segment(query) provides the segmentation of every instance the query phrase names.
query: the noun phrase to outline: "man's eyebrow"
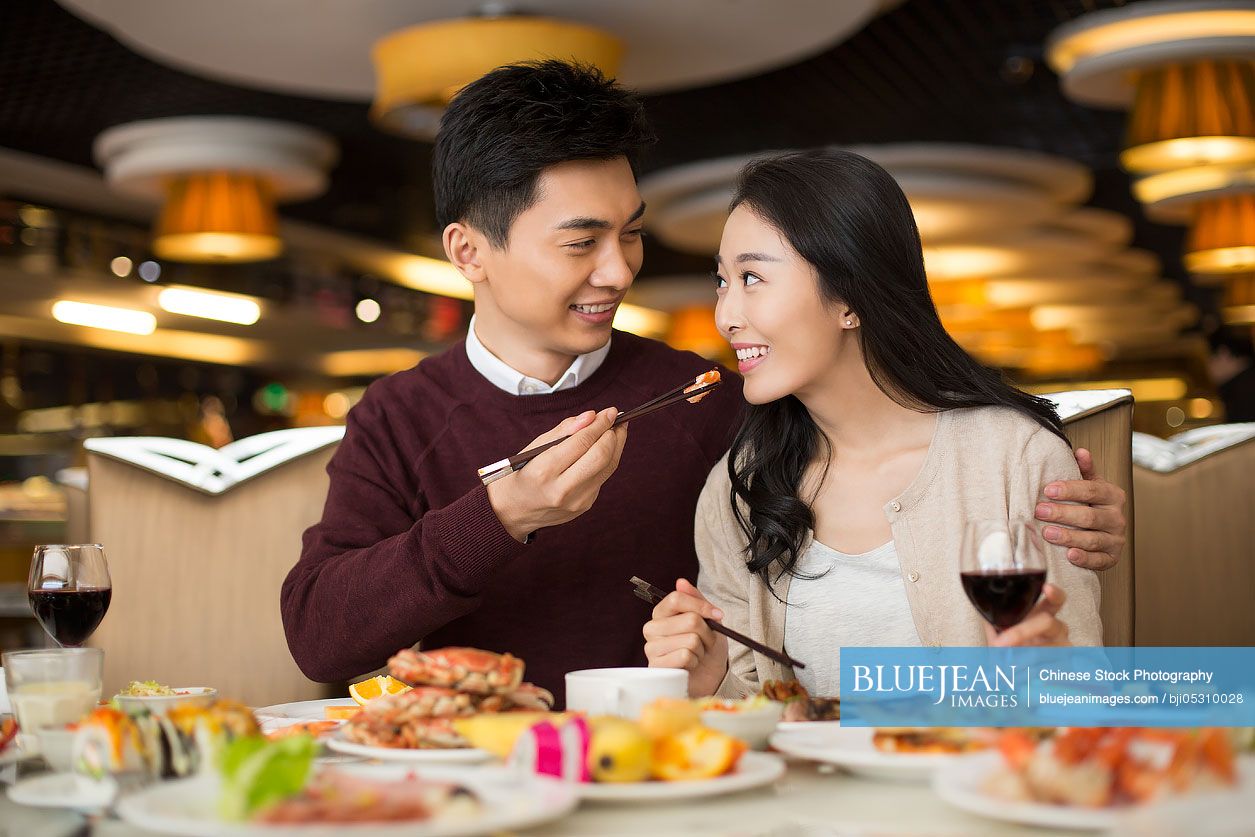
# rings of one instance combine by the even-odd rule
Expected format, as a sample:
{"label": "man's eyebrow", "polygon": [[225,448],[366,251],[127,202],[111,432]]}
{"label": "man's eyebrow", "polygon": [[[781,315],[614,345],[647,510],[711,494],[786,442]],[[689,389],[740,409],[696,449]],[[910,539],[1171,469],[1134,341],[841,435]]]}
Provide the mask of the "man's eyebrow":
{"label": "man's eyebrow", "polygon": [[[554,227],[555,231],[578,230],[609,230],[614,226],[609,220],[584,216],[565,220]],[[629,224],[639,220],[645,212],[646,205],[643,201],[638,208],[628,220]]]}

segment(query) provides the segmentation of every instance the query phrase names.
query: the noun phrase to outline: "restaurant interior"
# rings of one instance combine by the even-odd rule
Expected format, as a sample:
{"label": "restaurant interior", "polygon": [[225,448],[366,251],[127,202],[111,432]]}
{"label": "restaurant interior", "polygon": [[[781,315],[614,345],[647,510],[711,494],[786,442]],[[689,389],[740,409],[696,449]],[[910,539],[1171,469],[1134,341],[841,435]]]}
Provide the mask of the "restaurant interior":
{"label": "restaurant interior", "polygon": [[735,367],[736,356],[715,327],[711,270],[737,172],[765,153],[822,147],[851,149],[884,166],[906,193],[920,230],[930,289],[944,326],[966,350],[1028,392],[1053,397],[1073,443],[1093,450],[1098,473],[1127,491],[1127,543],[1119,566],[1101,577],[1106,645],[1255,646],[1255,56],[1255,4],[1225,0],[859,0],[563,2],[223,0],[158,4],[141,0],[24,0],[0,4],[0,650],[51,645],[27,602],[27,574],[35,544],[105,544],[115,591],[109,614],[89,643],[108,654],[107,695],[141,672],[164,683],[208,683],[252,706],[342,696],[346,684],[314,684],[292,662],[276,605],[282,580],[301,553],[300,533],[319,518],[346,417],[370,384],[462,341],[473,312],[471,286],[446,259],[435,218],[430,167],[441,111],[458,89],[500,64],[571,52],[641,92],[658,140],[641,163],[638,188],[647,204],[644,263],[614,326]]}

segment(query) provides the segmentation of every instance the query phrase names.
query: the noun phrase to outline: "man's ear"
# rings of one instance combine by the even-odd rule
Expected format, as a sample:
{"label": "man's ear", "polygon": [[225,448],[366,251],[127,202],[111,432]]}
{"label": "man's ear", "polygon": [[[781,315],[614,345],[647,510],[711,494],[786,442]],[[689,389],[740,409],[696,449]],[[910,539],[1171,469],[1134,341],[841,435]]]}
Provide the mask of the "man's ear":
{"label": "man's ear", "polygon": [[448,225],[443,232],[442,241],[447,258],[460,273],[472,283],[480,283],[486,279],[486,274],[480,258],[481,249],[487,246],[487,242],[479,232],[464,223],[456,222]]}

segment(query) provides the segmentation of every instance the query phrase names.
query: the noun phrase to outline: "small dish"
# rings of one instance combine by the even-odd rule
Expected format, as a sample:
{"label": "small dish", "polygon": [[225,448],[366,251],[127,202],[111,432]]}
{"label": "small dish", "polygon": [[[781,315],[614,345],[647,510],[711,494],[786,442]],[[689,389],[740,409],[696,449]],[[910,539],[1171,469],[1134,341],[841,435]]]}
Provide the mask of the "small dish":
{"label": "small dish", "polygon": [[72,768],[72,761],[73,745],[77,730],[66,727],[51,727],[39,730],[34,736],[37,738],[39,755],[43,758],[51,770],[58,772],[70,772]]}
{"label": "small dish", "polygon": [[720,731],[744,741],[751,749],[762,750],[767,748],[770,737],[775,731],[784,709],[784,704],[772,701],[760,706],[722,710],[718,709],[705,709],[700,714],[701,722],[704,726]]}
{"label": "small dish", "polygon": [[136,714],[144,709],[156,715],[165,715],[174,706],[189,704],[199,706],[207,706],[215,700],[218,694],[216,689],[209,687],[180,687],[173,689],[177,694],[157,696],[134,696],[119,694],[115,696],[119,709],[128,714]]}

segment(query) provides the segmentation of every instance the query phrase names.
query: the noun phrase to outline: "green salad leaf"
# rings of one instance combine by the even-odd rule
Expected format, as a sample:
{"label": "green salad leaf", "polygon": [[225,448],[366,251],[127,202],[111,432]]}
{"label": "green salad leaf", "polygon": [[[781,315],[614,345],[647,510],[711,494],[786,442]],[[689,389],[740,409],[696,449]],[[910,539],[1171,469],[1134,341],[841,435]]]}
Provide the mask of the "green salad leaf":
{"label": "green salad leaf", "polygon": [[268,805],[295,795],[303,789],[308,779],[319,746],[311,736],[301,735],[270,741],[260,737],[248,737],[235,740],[224,751],[221,764],[223,784],[218,807],[224,819],[235,821],[244,820]]}

